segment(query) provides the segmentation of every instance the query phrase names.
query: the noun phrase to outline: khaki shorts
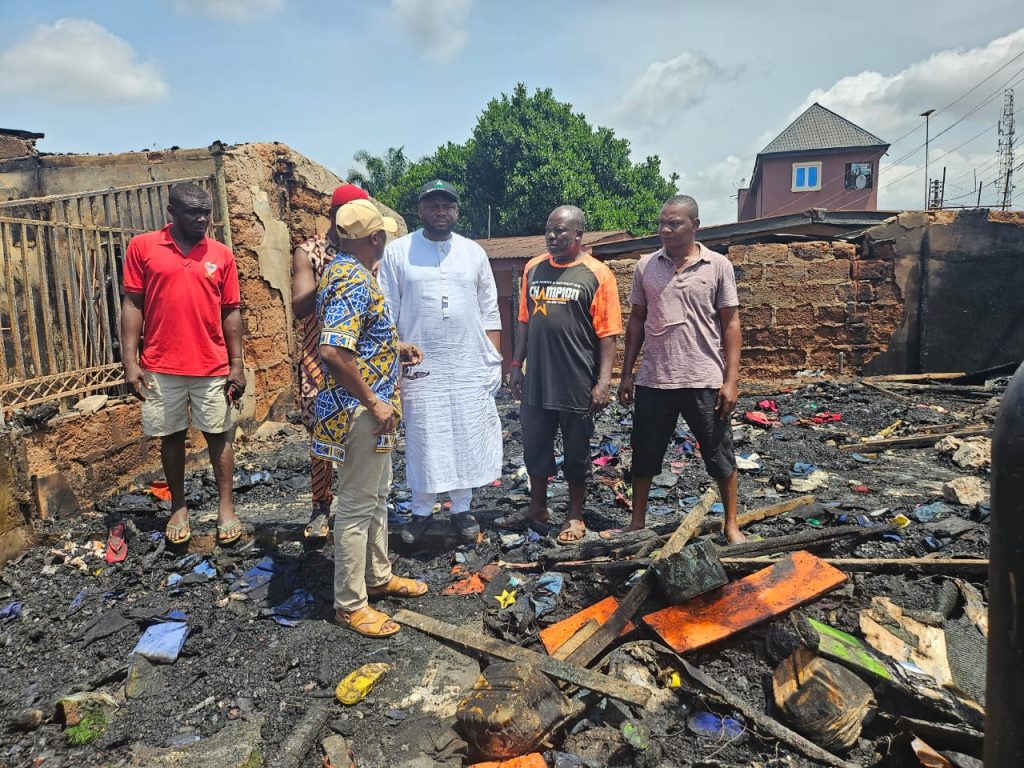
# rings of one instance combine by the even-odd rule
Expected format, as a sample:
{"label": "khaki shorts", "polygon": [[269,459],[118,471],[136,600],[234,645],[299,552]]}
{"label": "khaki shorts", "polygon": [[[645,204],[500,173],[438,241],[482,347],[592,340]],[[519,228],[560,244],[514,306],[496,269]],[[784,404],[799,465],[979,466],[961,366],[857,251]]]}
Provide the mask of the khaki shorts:
{"label": "khaki shorts", "polygon": [[148,436],[165,436],[184,431],[188,428],[191,414],[191,423],[197,429],[206,433],[217,434],[225,432],[232,427],[231,409],[226,396],[226,376],[204,377],[177,375],[145,371],[145,375],[152,387],[145,392],[146,399],[142,404],[142,423],[144,433]]}

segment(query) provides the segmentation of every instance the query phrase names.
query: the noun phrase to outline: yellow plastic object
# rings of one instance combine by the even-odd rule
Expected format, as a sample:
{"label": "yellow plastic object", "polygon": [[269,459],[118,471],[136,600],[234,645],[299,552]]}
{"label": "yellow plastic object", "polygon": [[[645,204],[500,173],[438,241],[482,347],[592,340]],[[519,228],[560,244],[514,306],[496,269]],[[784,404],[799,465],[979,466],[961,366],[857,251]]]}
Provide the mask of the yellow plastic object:
{"label": "yellow plastic object", "polygon": [[892,518],[892,523],[896,525],[901,529],[907,527],[911,524],[911,520],[902,514],[898,514]]}
{"label": "yellow plastic object", "polygon": [[386,663],[368,663],[359,668],[340,681],[336,689],[336,697],[340,703],[350,706],[356,704],[367,696],[378,682],[392,669],[391,665]]}
{"label": "yellow plastic object", "polygon": [[508,591],[506,588],[501,595],[495,597],[499,604],[500,608],[505,609],[516,603],[516,594],[517,590]]}

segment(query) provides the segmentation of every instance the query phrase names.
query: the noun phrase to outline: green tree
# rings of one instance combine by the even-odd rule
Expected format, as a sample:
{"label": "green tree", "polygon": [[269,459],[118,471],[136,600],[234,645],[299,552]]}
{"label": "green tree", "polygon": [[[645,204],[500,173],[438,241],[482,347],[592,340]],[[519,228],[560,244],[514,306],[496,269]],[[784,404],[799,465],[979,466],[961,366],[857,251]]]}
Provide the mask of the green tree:
{"label": "green tree", "polygon": [[389,147],[382,156],[371,155],[367,150],[361,149],[354,154],[353,159],[362,165],[365,171],[355,168],[350,168],[348,173],[349,181],[357,184],[367,191],[371,196],[378,197],[396,185],[413,163],[404,155],[404,147]]}
{"label": "green tree", "polygon": [[402,177],[377,196],[415,224],[416,188],[432,178],[442,178],[455,184],[462,191],[460,229],[475,237],[487,236],[489,206],[492,236],[542,234],[548,213],[559,204],[574,204],[585,210],[589,230],[626,229],[636,233],[654,231],[662,202],[676,192],[676,175],[667,180],[661,174],[661,160],[655,155],[635,165],[629,157],[629,142],[605,127],[593,128],[582,114],[572,112],[572,105],[555,100],[551,89],[536,90],[531,96],[522,82],[512,92],[491,100],[479,118],[470,138],[465,144],[446,143],[431,156],[409,165]]}

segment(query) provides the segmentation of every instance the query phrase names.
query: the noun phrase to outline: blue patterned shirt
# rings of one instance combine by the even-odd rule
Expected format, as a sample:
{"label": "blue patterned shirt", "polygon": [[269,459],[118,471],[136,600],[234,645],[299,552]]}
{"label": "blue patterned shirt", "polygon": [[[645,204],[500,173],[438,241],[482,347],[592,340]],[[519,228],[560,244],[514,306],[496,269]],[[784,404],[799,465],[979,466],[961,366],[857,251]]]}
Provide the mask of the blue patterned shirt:
{"label": "blue patterned shirt", "polygon": [[[389,403],[401,414],[398,386],[400,371],[398,336],[381,291],[374,276],[350,254],[338,253],[324,271],[318,285],[316,308],[321,328],[319,345],[334,346],[354,352],[360,375],[378,398]],[[360,402],[336,381],[325,364],[321,361],[325,383],[316,396],[311,451],[315,456],[340,463],[345,459],[345,444],[353,414]],[[377,452],[391,451],[396,444],[397,432],[379,436],[377,442]]]}

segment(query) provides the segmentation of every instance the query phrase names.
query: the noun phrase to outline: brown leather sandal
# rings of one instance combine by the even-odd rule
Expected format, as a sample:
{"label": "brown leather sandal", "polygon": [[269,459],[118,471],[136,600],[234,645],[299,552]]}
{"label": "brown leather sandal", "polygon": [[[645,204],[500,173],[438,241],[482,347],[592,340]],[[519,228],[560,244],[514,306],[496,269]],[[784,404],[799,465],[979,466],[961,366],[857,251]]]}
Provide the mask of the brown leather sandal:
{"label": "brown leather sandal", "polygon": [[[369,606],[350,612],[341,610],[336,611],[336,621],[342,626],[365,637],[376,638],[383,638],[391,636],[400,631],[400,626],[391,619],[388,615]],[[387,624],[392,624],[391,628],[384,629]]]}
{"label": "brown leather sandal", "polygon": [[427,585],[421,581],[397,576],[393,576],[386,584],[375,587],[368,587],[367,594],[371,597],[420,597],[428,591]]}

